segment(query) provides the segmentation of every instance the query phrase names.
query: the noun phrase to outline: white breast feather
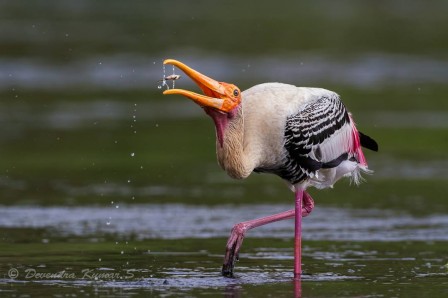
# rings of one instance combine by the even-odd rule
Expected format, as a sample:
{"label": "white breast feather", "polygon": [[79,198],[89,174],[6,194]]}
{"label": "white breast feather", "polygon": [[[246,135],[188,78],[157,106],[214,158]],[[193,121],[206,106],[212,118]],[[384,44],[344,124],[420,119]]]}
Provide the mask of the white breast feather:
{"label": "white breast feather", "polygon": [[[323,96],[335,96],[334,92],[324,89],[299,87],[278,83],[267,83],[254,86],[242,93],[243,100],[242,104],[244,120],[244,152],[249,155],[252,160],[254,167],[267,167],[279,164],[285,154],[284,143],[284,133],[286,120],[288,116],[296,114],[310,103],[317,100]],[[344,161],[338,167],[330,169],[320,169],[313,178],[308,181],[310,185],[320,188],[330,187],[339,179],[344,176],[352,176],[354,182],[358,183],[360,179],[359,170],[368,171],[367,168],[353,161]],[[349,144],[353,144],[353,126],[347,123],[330,138],[320,144],[321,156],[323,162],[334,160],[344,153],[352,151]],[[311,157],[316,158],[312,150]]]}

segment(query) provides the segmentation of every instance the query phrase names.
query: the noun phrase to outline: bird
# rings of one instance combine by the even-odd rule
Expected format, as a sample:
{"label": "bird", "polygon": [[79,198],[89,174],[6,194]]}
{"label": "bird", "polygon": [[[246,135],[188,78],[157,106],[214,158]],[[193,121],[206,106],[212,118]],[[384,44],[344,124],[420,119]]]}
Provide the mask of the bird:
{"label": "bird", "polygon": [[221,274],[226,277],[234,277],[234,269],[244,237],[248,230],[276,221],[294,218],[294,279],[300,279],[302,274],[301,252],[302,226],[302,217],[308,216],[314,208],[314,201],[307,190],[310,186],[318,189],[331,188],[341,177],[349,177],[353,183],[358,184],[363,180],[361,173],[371,173],[361,147],[378,151],[378,145],[375,140],[357,130],[353,119],[337,93],[321,88],[301,87],[280,83],[264,83],[256,85],[242,92],[236,85],[215,80],[174,59],[167,59],[162,63],[172,65],[180,69],[198,85],[203,94],[181,89],[171,89],[163,91],[163,95],[182,95],[197,103],[214,122],[216,133],[216,154],[219,165],[231,178],[244,179],[252,173],[269,173],[281,177],[294,193],[295,204],[293,209],[264,217],[235,224],[228,239]]}

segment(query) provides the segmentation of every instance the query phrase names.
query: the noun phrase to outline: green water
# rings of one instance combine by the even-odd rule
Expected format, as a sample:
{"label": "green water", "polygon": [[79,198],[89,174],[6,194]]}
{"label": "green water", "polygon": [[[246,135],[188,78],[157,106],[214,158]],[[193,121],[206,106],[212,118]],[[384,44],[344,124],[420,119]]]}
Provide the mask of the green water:
{"label": "green water", "polygon": [[[82,239],[61,239],[52,244],[18,244],[2,246],[3,255],[8,254],[10,264],[22,275],[19,282],[2,282],[2,288],[5,294],[29,293],[56,294],[62,295],[72,293],[82,296],[87,294],[100,296],[113,294],[127,296],[139,294],[161,294],[175,297],[181,295],[193,296],[208,295],[216,296],[235,295],[251,296],[268,295],[291,297],[294,292],[294,285],[291,280],[292,260],[282,258],[277,254],[291,255],[293,241],[276,241],[272,239],[250,240],[238,265],[236,279],[228,279],[218,276],[218,267],[223,239],[161,241],[157,240],[135,241],[117,245],[109,239],[94,244]],[[441,262],[438,257],[446,252],[440,242],[429,243],[417,242],[393,243],[377,242],[349,243],[318,241],[313,241],[305,243],[303,260],[305,270],[302,283],[303,297],[327,297],[331,296],[356,297],[363,296],[394,297],[442,297],[446,292],[446,272],[440,268]],[[37,273],[58,273],[63,271],[64,278],[37,278]],[[136,250],[123,256],[119,251],[125,246],[136,246]],[[158,252],[151,254],[145,250],[150,247]],[[27,256],[23,257],[23,251],[27,251]],[[112,277],[104,274],[116,274]]]}
{"label": "green water", "polygon": [[[163,97],[155,82],[161,78],[163,58],[176,58],[218,80],[231,82],[243,89],[267,81],[280,81],[301,86],[317,86],[337,91],[354,116],[360,130],[379,141],[380,153],[364,152],[374,173],[358,188],[343,180],[330,190],[310,190],[316,202],[316,212],[304,221],[304,275],[301,286],[303,297],[445,297],[448,293],[448,201],[448,102],[448,31],[447,2],[432,0],[431,5],[417,1],[345,1],[329,2],[258,1],[256,9],[250,3],[197,1],[36,1],[27,4],[14,1],[0,3],[0,120],[3,128],[0,132],[0,296],[125,296],[297,297],[297,284],[292,283],[292,222],[248,233],[243,246],[234,279],[225,279],[219,275],[227,234],[233,224],[278,208],[293,206],[293,196],[280,179],[267,175],[254,175],[242,182],[229,179],[216,164],[214,126],[199,108],[184,98]],[[183,77],[176,84],[182,88],[196,88]],[[182,222],[184,229],[176,230],[173,221]]]}

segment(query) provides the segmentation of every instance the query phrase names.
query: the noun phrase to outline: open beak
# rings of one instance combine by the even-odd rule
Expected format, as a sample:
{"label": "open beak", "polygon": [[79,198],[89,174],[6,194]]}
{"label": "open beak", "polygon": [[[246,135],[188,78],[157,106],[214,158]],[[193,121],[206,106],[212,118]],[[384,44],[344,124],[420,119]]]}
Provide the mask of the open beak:
{"label": "open beak", "polygon": [[179,68],[197,84],[201,89],[203,91],[204,95],[181,89],[168,89],[163,92],[164,95],[179,94],[191,99],[199,105],[203,107],[209,107],[224,112],[228,112],[236,107],[240,103],[241,99],[239,89],[235,86],[227,83],[219,82],[204,75],[182,63],[176,60],[171,59],[167,59],[162,63],[174,65]]}

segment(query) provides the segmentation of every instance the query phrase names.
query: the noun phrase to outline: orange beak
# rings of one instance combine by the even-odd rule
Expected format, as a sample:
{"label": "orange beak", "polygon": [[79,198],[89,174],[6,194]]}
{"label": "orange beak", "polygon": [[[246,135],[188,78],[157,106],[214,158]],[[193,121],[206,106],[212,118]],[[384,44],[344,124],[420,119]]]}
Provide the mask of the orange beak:
{"label": "orange beak", "polygon": [[192,100],[202,107],[207,107],[215,109],[225,113],[228,113],[239,105],[241,101],[241,93],[238,87],[234,85],[222,82],[219,82],[204,75],[176,60],[168,59],[162,63],[174,65],[179,68],[197,84],[203,91],[204,95],[181,89],[168,89],[163,92],[164,95],[177,94],[183,95]]}

